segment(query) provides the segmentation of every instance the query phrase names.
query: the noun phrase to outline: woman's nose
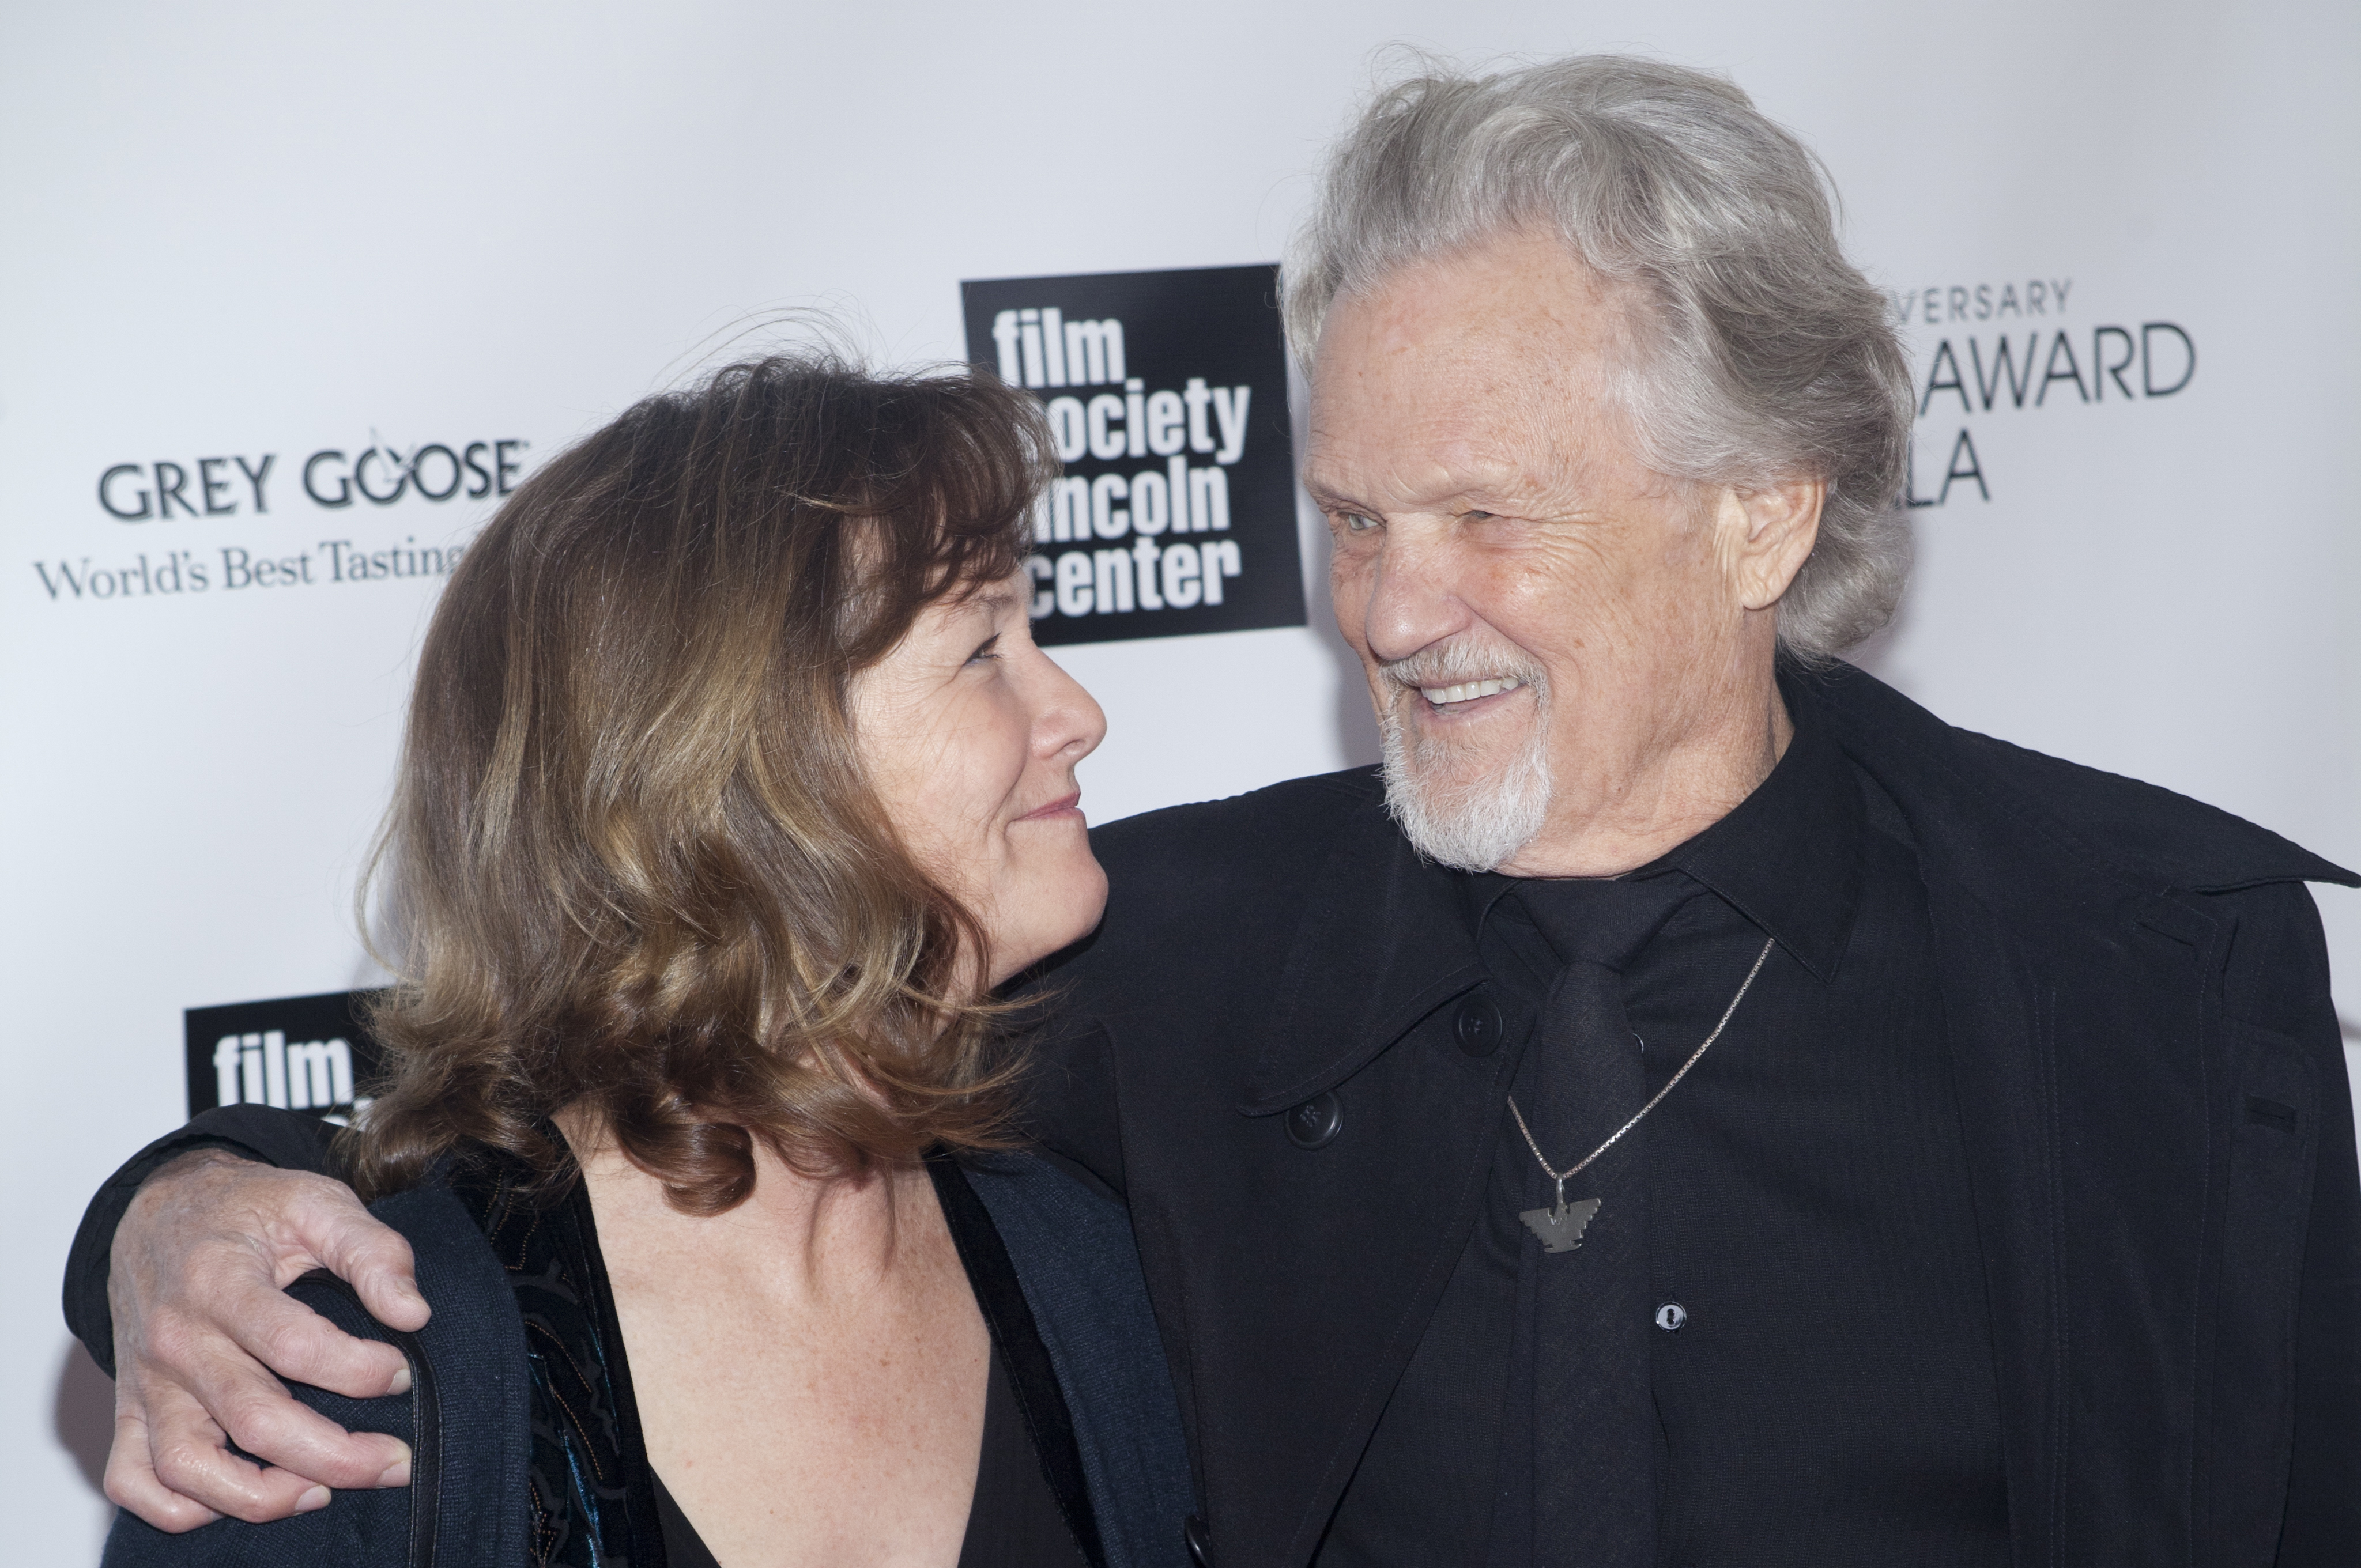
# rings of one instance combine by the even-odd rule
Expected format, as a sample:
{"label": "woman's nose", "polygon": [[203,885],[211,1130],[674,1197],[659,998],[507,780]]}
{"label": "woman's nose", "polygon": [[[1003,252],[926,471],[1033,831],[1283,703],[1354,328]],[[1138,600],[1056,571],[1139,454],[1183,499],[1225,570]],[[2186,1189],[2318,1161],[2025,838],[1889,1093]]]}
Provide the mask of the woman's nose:
{"label": "woman's nose", "polygon": [[1107,723],[1102,707],[1084,686],[1046,654],[1039,655],[1043,668],[1042,703],[1035,723],[1036,749],[1040,756],[1078,762],[1094,751],[1104,738]]}

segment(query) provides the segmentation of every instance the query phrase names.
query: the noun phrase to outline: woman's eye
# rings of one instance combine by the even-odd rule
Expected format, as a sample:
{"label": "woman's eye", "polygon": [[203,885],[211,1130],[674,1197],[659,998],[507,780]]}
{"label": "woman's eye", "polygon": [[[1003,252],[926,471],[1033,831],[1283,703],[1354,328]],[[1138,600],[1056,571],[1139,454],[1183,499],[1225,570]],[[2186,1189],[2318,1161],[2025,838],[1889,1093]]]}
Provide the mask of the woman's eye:
{"label": "woman's eye", "polygon": [[977,647],[970,656],[970,663],[998,658],[997,646],[1000,641],[1000,635],[996,634]]}
{"label": "woman's eye", "polygon": [[1480,510],[1471,510],[1460,515],[1460,521],[1479,521],[1492,519],[1496,515]]}

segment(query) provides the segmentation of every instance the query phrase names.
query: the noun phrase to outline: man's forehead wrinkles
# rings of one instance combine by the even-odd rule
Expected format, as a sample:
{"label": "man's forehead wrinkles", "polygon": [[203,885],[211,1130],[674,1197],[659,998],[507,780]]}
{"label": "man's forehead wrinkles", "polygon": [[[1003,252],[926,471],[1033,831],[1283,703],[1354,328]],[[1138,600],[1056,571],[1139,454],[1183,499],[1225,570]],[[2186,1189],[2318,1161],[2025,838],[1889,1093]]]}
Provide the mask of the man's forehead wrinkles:
{"label": "man's forehead wrinkles", "polygon": [[1396,449],[1365,454],[1361,462],[1341,454],[1332,455],[1343,459],[1323,464],[1309,482],[1334,501],[1346,499],[1389,510],[1414,510],[1446,499],[1465,488],[1467,477],[1446,465],[1433,461],[1433,454]]}
{"label": "man's forehead wrinkles", "polygon": [[1477,498],[1532,503],[1561,500],[1580,488],[1584,466],[1562,444],[1503,441],[1473,433],[1429,443],[1391,444],[1356,452],[1334,446],[1319,454],[1307,471],[1307,483],[1334,496],[1350,495],[1373,503],[1381,494],[1393,505],[1412,509]]}

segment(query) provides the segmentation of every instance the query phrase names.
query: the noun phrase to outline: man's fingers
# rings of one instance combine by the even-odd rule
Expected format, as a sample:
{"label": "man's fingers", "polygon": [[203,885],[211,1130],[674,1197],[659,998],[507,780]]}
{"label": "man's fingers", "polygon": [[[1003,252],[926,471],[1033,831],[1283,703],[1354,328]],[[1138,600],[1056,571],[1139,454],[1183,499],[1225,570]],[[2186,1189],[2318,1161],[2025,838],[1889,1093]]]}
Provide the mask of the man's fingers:
{"label": "man's fingers", "polygon": [[214,1511],[166,1487],[157,1477],[153,1466],[148,1426],[137,1412],[117,1409],[103,1487],[108,1499],[159,1530],[178,1534],[211,1522],[219,1517]]}
{"label": "man's fingers", "polygon": [[[226,1451],[220,1429],[184,1394],[159,1391],[150,1400],[144,1419],[119,1420],[115,1453],[110,1456],[108,1492],[127,1508],[134,1497],[148,1506],[133,1509],[159,1528],[182,1530],[204,1522],[212,1514],[225,1514],[258,1524],[326,1506],[327,1490],[303,1476],[280,1469],[264,1469]],[[143,1486],[136,1461],[123,1452],[135,1441],[146,1448],[148,1473]],[[148,1486],[177,1496],[184,1508],[176,1508],[146,1490]],[[173,1522],[159,1522],[157,1513],[165,1514]]]}
{"label": "man's fingers", "polygon": [[394,1345],[352,1336],[281,1290],[243,1281],[220,1294],[214,1322],[192,1330],[191,1345],[181,1349],[167,1324],[159,1323],[149,1331],[154,1357],[174,1370],[219,1416],[228,1414],[212,1400],[215,1386],[242,1392],[255,1385],[246,1375],[255,1361],[284,1378],[360,1399],[409,1391],[410,1376],[407,1360]]}
{"label": "man's fingers", "polygon": [[[368,1215],[347,1187],[315,1175],[271,1170],[210,1150],[176,1159],[143,1184],[113,1242],[109,1291],[115,1316],[119,1425],[109,1469],[109,1494],[160,1529],[192,1529],[208,1510],[259,1523],[326,1503],[326,1491],[408,1485],[409,1449],[384,1433],[350,1433],[294,1400],[272,1373],[361,1400],[407,1391],[411,1374],[395,1347],[348,1336],[280,1288],[323,1265],[350,1278],[366,1307],[392,1326],[414,1331],[427,1321],[406,1242]],[[229,1451],[232,1441],[261,1464]]]}
{"label": "man's fingers", "polygon": [[[410,1451],[400,1440],[379,1432],[350,1432],[294,1399],[276,1378],[252,1361],[241,1356],[236,1364],[222,1362],[206,1368],[186,1396],[200,1419],[208,1410],[242,1450],[297,1478],[339,1490],[408,1485]],[[186,1492],[159,1455],[158,1471],[165,1484]],[[189,1494],[222,1511],[248,1517],[206,1495]],[[167,1418],[151,1409],[149,1418],[162,1434]],[[186,1438],[182,1424],[174,1420],[170,1436]]]}
{"label": "man's fingers", "polygon": [[317,1221],[305,1216],[306,1241],[322,1264],[351,1285],[363,1305],[379,1321],[397,1330],[415,1332],[426,1324],[431,1310],[416,1285],[412,1250],[404,1237],[367,1212],[346,1188],[335,1189],[343,1201],[333,1202]]}

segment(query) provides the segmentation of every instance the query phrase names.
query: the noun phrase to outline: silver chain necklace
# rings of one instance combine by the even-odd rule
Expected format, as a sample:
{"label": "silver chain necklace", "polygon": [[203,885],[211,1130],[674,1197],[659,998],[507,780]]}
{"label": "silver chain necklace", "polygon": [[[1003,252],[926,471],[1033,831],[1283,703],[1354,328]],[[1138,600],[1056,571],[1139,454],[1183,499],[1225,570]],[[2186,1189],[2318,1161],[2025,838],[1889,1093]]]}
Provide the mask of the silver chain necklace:
{"label": "silver chain necklace", "polygon": [[1538,1208],[1520,1212],[1520,1219],[1541,1241],[1547,1253],[1573,1251],[1601,1205],[1598,1198],[1581,1199],[1569,1205],[1565,1195],[1565,1183],[1597,1159],[1628,1134],[1669,1094],[1721,1035],[1769,958],[1776,938],[1768,939],[1712,1032],[1707,1036],[1669,1080],[1631,1118],[1581,1160],[1562,1171],[1549,1165],[1512,1095],[1507,1101],[1518,1126],[1536,1161],[1555,1184],[1555,1208]]}

